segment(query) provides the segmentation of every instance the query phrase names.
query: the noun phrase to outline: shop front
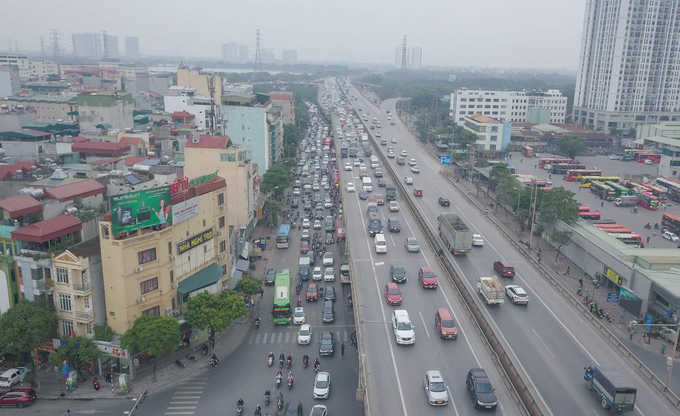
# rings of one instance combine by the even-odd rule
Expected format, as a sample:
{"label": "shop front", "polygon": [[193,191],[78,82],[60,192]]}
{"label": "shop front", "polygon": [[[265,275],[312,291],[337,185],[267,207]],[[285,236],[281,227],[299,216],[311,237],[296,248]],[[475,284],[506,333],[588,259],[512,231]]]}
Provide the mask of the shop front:
{"label": "shop front", "polygon": [[135,368],[141,366],[139,357],[135,356],[133,359],[127,350],[122,348],[118,345],[103,341],[93,341],[101,353],[97,361],[98,369],[98,374],[105,376],[106,381],[110,380],[108,375],[112,374],[116,377],[121,374],[126,374],[130,380],[135,380]]}

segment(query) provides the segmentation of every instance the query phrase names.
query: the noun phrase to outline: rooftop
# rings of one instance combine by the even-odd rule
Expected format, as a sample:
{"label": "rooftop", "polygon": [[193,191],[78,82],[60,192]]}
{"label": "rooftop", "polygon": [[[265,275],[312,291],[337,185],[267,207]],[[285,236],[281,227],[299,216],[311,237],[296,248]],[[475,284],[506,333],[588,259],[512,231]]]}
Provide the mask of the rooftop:
{"label": "rooftop", "polygon": [[94,238],[94,239],[78,244],[68,249],[69,252],[77,257],[82,258],[88,258],[94,255],[98,255],[101,253],[100,246],[100,242],[98,238]]}
{"label": "rooftop", "polygon": [[77,103],[77,98],[75,95],[71,96],[66,96],[58,95],[58,96],[43,94],[38,94],[30,96],[13,96],[7,97],[9,101],[17,102],[36,103],[54,103],[58,104],[73,103],[73,104]]}
{"label": "rooftop", "polygon": [[36,162],[28,161],[18,161],[11,165],[0,165],[0,180],[6,180],[11,178],[15,176],[16,171],[20,170],[26,173],[31,171],[31,167],[34,166],[39,168],[40,166]]}
{"label": "rooftop", "polygon": [[201,135],[198,142],[194,142],[195,136],[187,141],[186,148],[203,148],[222,149],[226,149],[228,145],[229,141],[229,136],[217,136]]}
{"label": "rooftop", "polygon": [[39,243],[44,243],[56,238],[78,231],[82,229],[82,222],[77,218],[71,215],[62,215],[51,219],[39,222],[17,229],[11,233],[13,239],[23,241]]}
{"label": "rooftop", "polygon": [[130,145],[138,145],[142,140],[141,138],[135,137],[129,137],[125,136],[127,137],[122,137],[119,141],[119,143]]}
{"label": "rooftop", "polygon": [[130,156],[125,158],[125,160],[124,164],[127,166],[133,166],[147,160],[156,160],[160,161],[160,159],[156,158],[150,158],[146,156],[134,157],[135,156]]}
{"label": "rooftop", "polygon": [[62,185],[46,190],[45,195],[49,198],[61,201],[68,201],[78,197],[83,198],[95,195],[102,194],[106,191],[106,187],[93,179],[89,179],[76,183]]}
{"label": "rooftop", "polygon": [[10,218],[15,218],[37,212],[42,211],[43,209],[42,205],[36,200],[28,195],[22,194],[3,199],[0,199],[0,208],[8,213]]}
{"label": "rooftop", "polygon": [[100,142],[85,141],[72,144],[72,152],[78,152],[103,155],[121,155],[131,150],[130,146],[126,144],[114,142]]}
{"label": "rooftop", "polygon": [[110,163],[115,163],[119,161],[125,159],[121,157],[116,157],[118,158],[114,158],[100,159],[89,162],[88,163],[92,165],[96,165]]}
{"label": "rooftop", "polygon": [[273,92],[271,93],[270,94],[270,99],[273,100],[294,101],[294,97],[292,92],[279,92],[275,93]]}
{"label": "rooftop", "polygon": [[25,138],[38,139],[49,140],[53,133],[29,129],[19,129],[10,131],[0,132],[0,137],[13,138]]}
{"label": "rooftop", "polygon": [[490,124],[502,124],[501,122],[493,118],[480,114],[475,114],[471,116],[466,116],[469,118],[479,123]]}
{"label": "rooftop", "polygon": [[195,118],[195,115],[183,110],[184,111],[176,111],[172,113],[172,118],[187,118],[191,119]]}

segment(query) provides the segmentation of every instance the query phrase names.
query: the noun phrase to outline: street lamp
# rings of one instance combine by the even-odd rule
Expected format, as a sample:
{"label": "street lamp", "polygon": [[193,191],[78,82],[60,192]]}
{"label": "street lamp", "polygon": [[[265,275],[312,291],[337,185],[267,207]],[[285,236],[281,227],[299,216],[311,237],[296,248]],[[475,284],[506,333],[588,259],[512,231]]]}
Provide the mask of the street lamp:
{"label": "street lamp", "polygon": [[517,212],[519,209],[521,194],[521,188],[518,189],[518,188],[513,187],[514,190],[518,190],[519,192],[518,197]]}
{"label": "street lamp", "polygon": [[532,188],[533,196],[533,213],[529,214],[531,215],[531,227],[530,231],[529,248],[531,251],[531,245],[533,234],[534,224],[534,220],[536,209],[536,204],[537,194],[538,189],[536,186],[536,181],[532,179],[532,183],[533,189]]}

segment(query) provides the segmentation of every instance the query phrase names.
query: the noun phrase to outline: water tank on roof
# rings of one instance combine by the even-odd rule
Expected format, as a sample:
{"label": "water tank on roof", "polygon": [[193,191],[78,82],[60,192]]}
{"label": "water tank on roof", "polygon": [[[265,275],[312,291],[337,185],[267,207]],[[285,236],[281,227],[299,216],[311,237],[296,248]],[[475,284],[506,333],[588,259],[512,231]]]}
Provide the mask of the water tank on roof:
{"label": "water tank on roof", "polygon": [[28,194],[28,193],[31,188],[23,188],[19,190],[19,194],[21,195]]}
{"label": "water tank on roof", "polygon": [[4,149],[0,148],[0,157],[2,157],[6,154],[5,153]]}
{"label": "water tank on roof", "polygon": [[16,170],[15,175],[16,173],[16,178],[19,179],[23,178],[23,170]]}
{"label": "water tank on roof", "polygon": [[117,170],[113,170],[109,172],[110,177],[111,176],[120,177],[124,176],[124,174],[125,172]]}
{"label": "water tank on roof", "polygon": [[151,171],[152,166],[148,165],[135,164],[132,168],[133,171],[139,172],[143,172],[147,173]]}
{"label": "water tank on roof", "polygon": [[35,188],[31,190],[28,194],[35,199],[41,200],[40,199],[44,198],[45,194],[43,190],[39,188]]}
{"label": "water tank on roof", "polygon": [[75,215],[78,213],[78,209],[74,206],[71,206],[65,209],[65,214]]}

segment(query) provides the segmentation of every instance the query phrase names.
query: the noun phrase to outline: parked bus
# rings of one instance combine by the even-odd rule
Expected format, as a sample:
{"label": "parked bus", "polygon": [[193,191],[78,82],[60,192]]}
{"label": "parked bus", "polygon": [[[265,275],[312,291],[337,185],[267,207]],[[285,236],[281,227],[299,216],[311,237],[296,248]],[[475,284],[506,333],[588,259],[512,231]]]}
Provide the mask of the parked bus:
{"label": "parked bus", "polygon": [[344,221],[342,219],[338,219],[336,222],[337,238],[338,243],[339,243],[346,240],[346,230],[344,225]]}
{"label": "parked bus", "polygon": [[664,213],[662,217],[662,228],[666,228],[676,234],[680,234],[680,218],[676,215],[669,213]]}
{"label": "parked bus", "polygon": [[539,161],[539,168],[544,169],[547,164],[551,165],[562,164],[572,163],[573,161],[572,159],[568,158],[540,158]]}
{"label": "parked bus", "polygon": [[604,226],[596,224],[595,226],[608,233],[632,233],[632,230],[620,224],[608,224]]}
{"label": "parked bus", "polygon": [[647,183],[640,184],[646,191],[651,193],[655,196],[656,196],[660,203],[662,204],[667,202],[667,191],[663,188],[657,187]]}
{"label": "parked bus", "polygon": [[277,248],[288,248],[290,243],[290,238],[291,224],[281,224],[276,239]]}
{"label": "parked bus", "polygon": [[642,239],[641,235],[634,233],[614,233],[609,235],[613,237],[627,245],[635,246],[639,247],[642,243]]}
{"label": "parked bus", "polygon": [[563,174],[567,173],[568,170],[585,170],[587,165],[583,164],[560,163],[558,164],[554,164],[550,166],[552,166],[551,171],[552,174]]}
{"label": "parked bus", "polygon": [[646,160],[650,160],[654,163],[658,163],[660,162],[661,154],[642,152],[644,153],[640,153],[634,154],[633,159],[634,160],[642,163],[646,161]]}
{"label": "parked bus", "polygon": [[613,201],[615,198],[615,192],[612,188],[605,184],[594,180],[591,184],[590,189],[591,193],[592,193],[607,201]]}
{"label": "parked bus", "polygon": [[603,171],[600,170],[575,169],[577,170],[568,170],[563,178],[567,181],[580,181],[582,177],[587,176],[602,176]]}
{"label": "parked bus", "polygon": [[523,146],[522,145],[521,150],[524,156],[529,157],[533,157],[533,150],[531,147],[527,146]]}
{"label": "parked bus", "polygon": [[578,214],[581,219],[588,220],[600,220],[601,218],[601,213],[599,212],[579,212]]}
{"label": "parked bus", "polygon": [[659,201],[653,194],[646,192],[638,194],[639,204],[643,207],[652,210],[658,209],[659,205]]}
{"label": "parked bus", "polygon": [[629,189],[623,186],[618,183],[611,181],[604,181],[605,184],[613,189],[615,193],[615,197],[627,196],[629,193]]}
{"label": "parked bus", "polygon": [[273,310],[272,312],[274,324],[277,325],[286,325],[290,323],[291,319],[291,282],[289,269],[283,269],[281,273],[277,273],[275,277],[275,286]]}
{"label": "parked bus", "polygon": [[620,177],[615,177],[593,176],[583,176],[581,179],[581,187],[585,187],[586,188],[590,187],[593,182],[602,182],[609,181],[617,183],[620,181]]}
{"label": "parked bus", "polygon": [[650,150],[632,149],[624,149],[624,154],[628,155],[633,156],[634,152],[653,152]]}
{"label": "parked bus", "polygon": [[680,180],[669,178],[657,178],[655,183],[656,187],[665,188],[667,192],[667,198],[672,200],[676,202],[680,202]]}
{"label": "parked bus", "polygon": [[578,208],[578,212],[590,212],[590,207],[586,206],[579,206]]}

